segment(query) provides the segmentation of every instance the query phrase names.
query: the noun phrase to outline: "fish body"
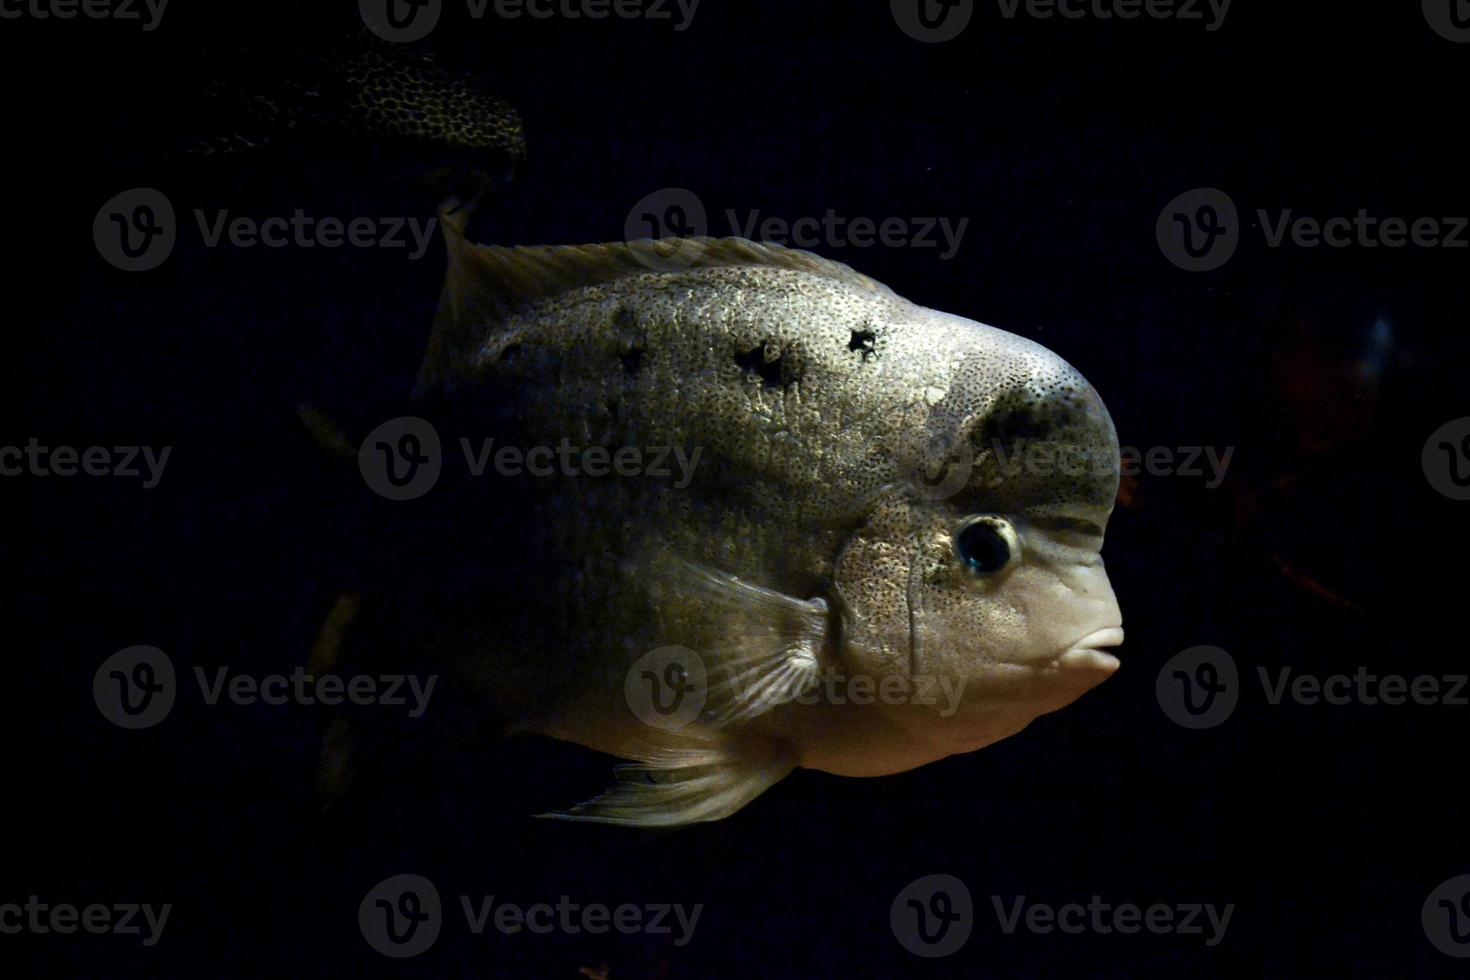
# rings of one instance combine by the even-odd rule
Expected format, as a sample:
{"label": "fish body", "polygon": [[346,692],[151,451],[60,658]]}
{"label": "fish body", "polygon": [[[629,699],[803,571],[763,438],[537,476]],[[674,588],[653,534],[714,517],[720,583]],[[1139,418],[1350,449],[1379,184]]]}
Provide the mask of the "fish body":
{"label": "fish body", "polygon": [[[1119,662],[1102,648],[1121,642],[1121,616],[1098,552],[1119,481],[1117,436],[1097,393],[1065,362],[1039,345],[989,326],[918,306],[846,266],[800,251],[729,238],[522,249],[470,245],[450,214],[443,215],[451,263],[418,391],[427,402],[456,406],[460,426],[519,448],[585,446],[636,451],[644,471],[569,472],[564,464],[516,481],[515,518],[492,545],[498,585],[469,597],[484,628],[463,631],[448,651],[463,676],[511,719],[511,730],[551,735],[633,761],[605,795],[555,816],[634,825],[668,825],[726,817],[798,766],[847,775],[886,775],[987,745],[1070,702],[1111,674]],[[686,464],[661,475],[645,464],[659,451]]]}

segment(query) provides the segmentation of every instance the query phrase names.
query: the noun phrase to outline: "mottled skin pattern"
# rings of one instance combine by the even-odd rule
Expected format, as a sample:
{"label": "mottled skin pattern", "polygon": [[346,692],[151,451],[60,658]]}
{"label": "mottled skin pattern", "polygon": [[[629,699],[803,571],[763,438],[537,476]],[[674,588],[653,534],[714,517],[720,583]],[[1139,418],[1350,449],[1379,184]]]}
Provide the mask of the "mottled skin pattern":
{"label": "mottled skin pattern", "polygon": [[[1119,643],[1121,619],[1098,554],[1117,485],[1117,440],[1104,407],[1082,377],[1049,350],[1002,331],[915,305],[847,268],[806,254],[732,239],[702,242],[693,268],[652,272],[655,251],[622,245],[513,250],[468,246],[448,221],[452,265],[422,385],[470,411],[482,433],[518,445],[679,446],[702,454],[688,487],[652,477],[541,477],[528,489],[514,594],[498,605],[497,630],[458,655],[495,700],[515,702],[521,727],[650,763],[644,777],[682,768],[749,785],[709,805],[597,806],[573,813],[610,822],[671,823],[723,817],[797,765],[857,776],[896,772],[1003,738],[1108,677],[1117,661],[1096,647]],[[821,598],[829,607],[817,621],[816,662],[848,676],[944,677],[968,685],[952,718],[933,705],[784,704],[734,726],[700,723],[673,735],[642,725],[624,701],[624,677],[635,658],[656,647],[680,643],[719,663],[731,653],[773,656],[801,626],[698,586],[685,560],[801,600]],[[998,514],[1023,546],[1002,574],[980,577],[957,557],[953,535],[975,514]],[[1109,461],[1075,476],[1005,471],[997,454],[1030,443]],[[974,463],[945,471],[943,445]],[[932,486],[947,471],[962,475],[953,487]]]}
{"label": "mottled skin pattern", "polygon": [[308,48],[224,49],[210,52],[203,68],[210,77],[200,88],[202,118],[180,149],[191,157],[231,155],[286,143],[357,146],[366,154],[396,155],[391,166],[405,166],[437,195],[470,197],[501,179],[526,157],[526,144],[519,114],[471,74],[446,68],[431,55],[372,37],[359,23],[355,29],[341,29]]}

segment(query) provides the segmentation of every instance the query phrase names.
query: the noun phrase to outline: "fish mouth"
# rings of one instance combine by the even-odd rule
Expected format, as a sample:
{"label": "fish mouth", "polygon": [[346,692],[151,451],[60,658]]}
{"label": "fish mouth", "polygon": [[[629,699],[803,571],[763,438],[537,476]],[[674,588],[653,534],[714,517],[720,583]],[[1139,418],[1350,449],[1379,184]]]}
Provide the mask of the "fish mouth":
{"label": "fish mouth", "polygon": [[1089,667],[1111,672],[1121,665],[1119,659],[1106,648],[1115,647],[1122,644],[1124,640],[1124,632],[1120,625],[1093,631],[1073,643],[1060,659],[1062,664],[1069,667]]}

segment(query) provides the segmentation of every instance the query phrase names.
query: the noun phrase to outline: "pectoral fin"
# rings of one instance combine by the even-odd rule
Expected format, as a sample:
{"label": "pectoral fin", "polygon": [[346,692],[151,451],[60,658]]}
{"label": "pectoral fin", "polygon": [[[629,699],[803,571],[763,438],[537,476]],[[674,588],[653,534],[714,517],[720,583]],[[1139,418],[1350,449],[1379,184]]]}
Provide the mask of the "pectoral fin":
{"label": "pectoral fin", "polygon": [[703,660],[707,677],[706,706],[699,721],[715,728],[741,724],[801,695],[817,682],[822,666],[821,657],[829,620],[827,603],[821,597],[804,600],[745,581],[733,575],[675,557],[665,556],[654,561],[648,583],[657,601],[704,627],[697,652]]}

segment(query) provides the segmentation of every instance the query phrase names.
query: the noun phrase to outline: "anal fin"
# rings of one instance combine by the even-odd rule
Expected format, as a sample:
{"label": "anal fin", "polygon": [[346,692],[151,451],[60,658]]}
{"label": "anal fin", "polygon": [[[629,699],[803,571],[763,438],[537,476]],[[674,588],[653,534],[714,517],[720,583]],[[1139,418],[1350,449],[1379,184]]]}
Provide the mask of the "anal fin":
{"label": "anal fin", "polygon": [[727,818],[786,776],[796,764],[782,755],[748,756],[723,748],[669,749],[636,763],[615,767],[615,784],[598,797],[564,811],[540,814],[544,818],[635,827],[668,827]]}

